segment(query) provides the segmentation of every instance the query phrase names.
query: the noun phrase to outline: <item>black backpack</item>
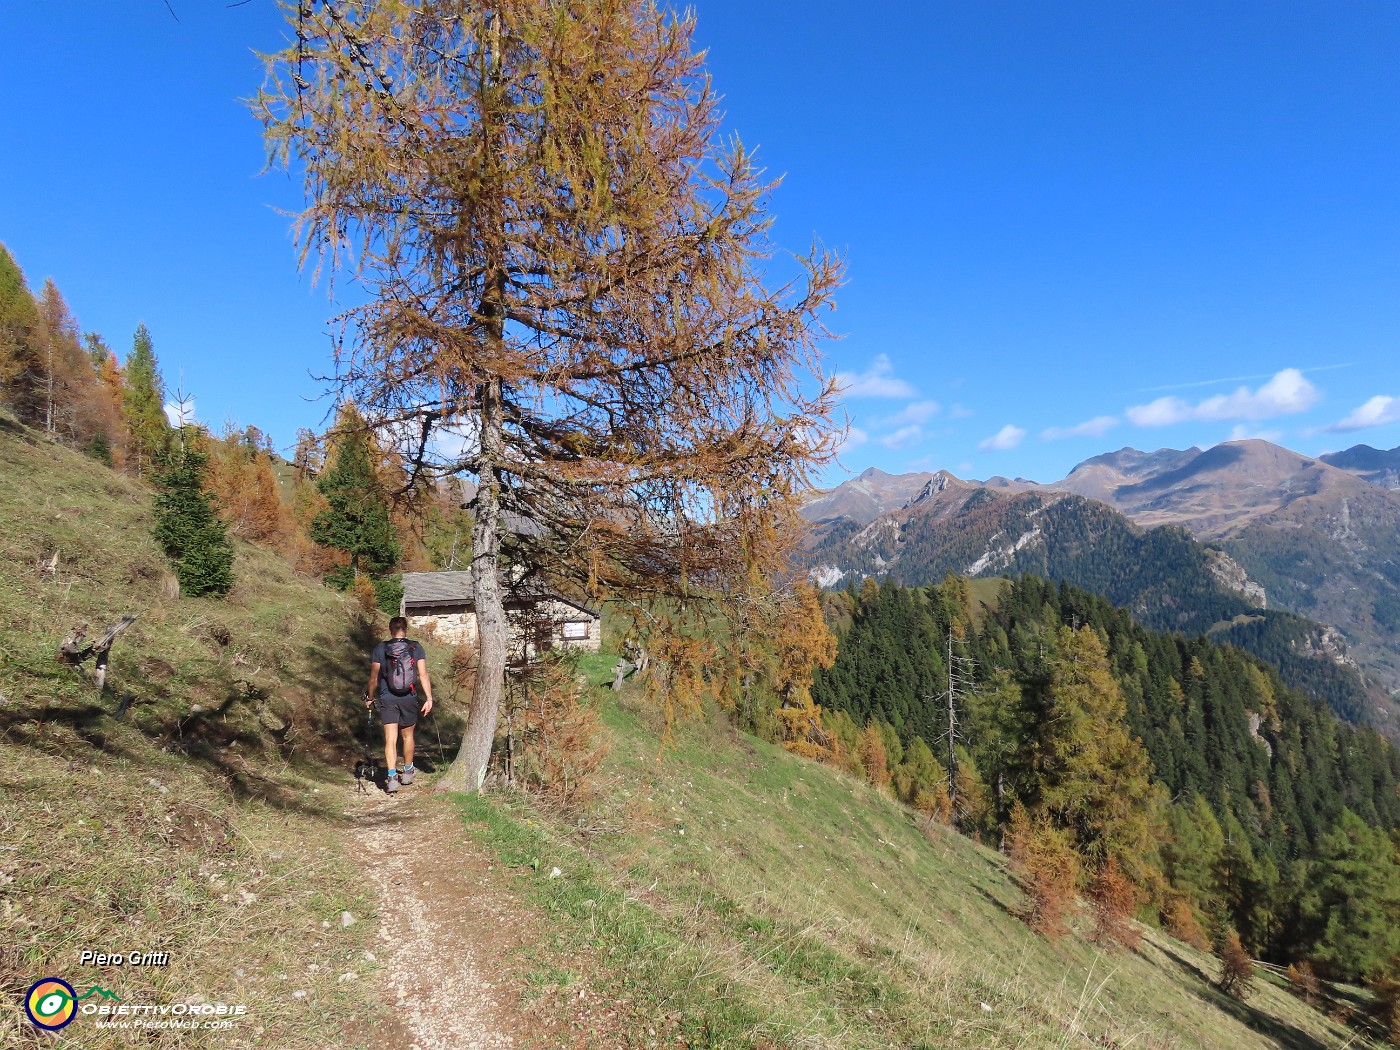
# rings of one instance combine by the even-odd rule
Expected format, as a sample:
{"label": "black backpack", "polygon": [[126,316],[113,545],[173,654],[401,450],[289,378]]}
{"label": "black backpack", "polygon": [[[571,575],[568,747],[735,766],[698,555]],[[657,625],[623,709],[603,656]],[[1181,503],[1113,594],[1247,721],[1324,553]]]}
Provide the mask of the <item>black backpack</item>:
{"label": "black backpack", "polygon": [[415,653],[416,644],[407,639],[393,639],[385,643],[384,662],[382,670],[382,678],[389,692],[396,696],[407,696],[415,691],[417,676]]}

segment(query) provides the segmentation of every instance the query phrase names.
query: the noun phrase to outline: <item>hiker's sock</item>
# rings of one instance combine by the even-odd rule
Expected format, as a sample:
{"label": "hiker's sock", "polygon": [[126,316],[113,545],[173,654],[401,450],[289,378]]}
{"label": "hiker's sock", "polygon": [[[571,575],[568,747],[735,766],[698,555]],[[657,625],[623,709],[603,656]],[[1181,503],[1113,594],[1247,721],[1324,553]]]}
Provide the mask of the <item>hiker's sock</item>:
{"label": "hiker's sock", "polygon": [[391,778],[397,776],[397,771],[391,768],[387,772],[386,776]]}
{"label": "hiker's sock", "polygon": [[399,767],[399,772],[413,772],[415,767],[411,764]]}

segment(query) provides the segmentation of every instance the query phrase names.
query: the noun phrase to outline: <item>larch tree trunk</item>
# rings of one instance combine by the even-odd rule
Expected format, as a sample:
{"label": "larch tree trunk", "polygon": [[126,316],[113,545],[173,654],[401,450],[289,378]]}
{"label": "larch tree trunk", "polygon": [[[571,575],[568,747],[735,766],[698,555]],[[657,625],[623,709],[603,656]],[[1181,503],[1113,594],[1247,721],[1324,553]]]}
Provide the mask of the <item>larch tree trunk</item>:
{"label": "larch tree trunk", "polygon": [[473,501],[474,518],[471,574],[477,623],[477,666],[467,727],[455,762],[439,783],[441,791],[478,791],[485,777],[503,698],[509,639],[500,576],[500,475],[495,466],[501,454],[502,405],[499,379],[492,379],[483,385],[480,418],[480,483]]}

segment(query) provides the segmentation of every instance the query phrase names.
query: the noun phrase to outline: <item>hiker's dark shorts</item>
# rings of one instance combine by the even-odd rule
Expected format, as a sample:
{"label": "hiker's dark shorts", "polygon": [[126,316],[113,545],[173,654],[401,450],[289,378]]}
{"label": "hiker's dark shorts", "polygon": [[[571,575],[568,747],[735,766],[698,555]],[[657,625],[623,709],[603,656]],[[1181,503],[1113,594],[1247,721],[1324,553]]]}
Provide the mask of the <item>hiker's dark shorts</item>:
{"label": "hiker's dark shorts", "polygon": [[383,724],[396,724],[400,726],[414,726],[418,720],[421,704],[416,693],[405,696],[381,695],[379,702],[380,717]]}

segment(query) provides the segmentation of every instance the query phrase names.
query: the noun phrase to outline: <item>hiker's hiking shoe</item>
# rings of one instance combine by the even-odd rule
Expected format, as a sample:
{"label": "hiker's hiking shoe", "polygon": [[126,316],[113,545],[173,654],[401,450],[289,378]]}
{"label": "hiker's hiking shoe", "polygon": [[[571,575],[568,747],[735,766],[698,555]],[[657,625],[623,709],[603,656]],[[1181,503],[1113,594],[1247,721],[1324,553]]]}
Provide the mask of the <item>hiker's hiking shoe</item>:
{"label": "hiker's hiking shoe", "polygon": [[399,781],[395,771],[391,768],[386,775],[385,790],[389,794],[396,793],[399,789]]}
{"label": "hiker's hiking shoe", "polygon": [[416,773],[414,766],[409,765],[398,770],[398,776],[401,783],[405,786],[412,784]]}

